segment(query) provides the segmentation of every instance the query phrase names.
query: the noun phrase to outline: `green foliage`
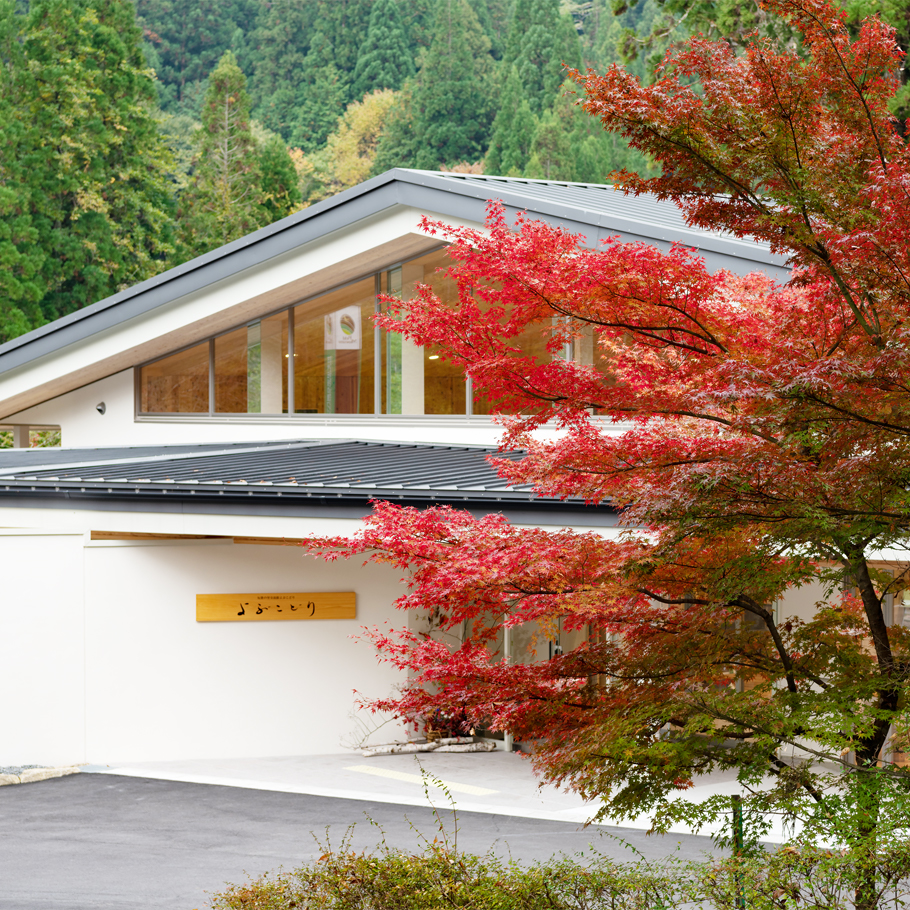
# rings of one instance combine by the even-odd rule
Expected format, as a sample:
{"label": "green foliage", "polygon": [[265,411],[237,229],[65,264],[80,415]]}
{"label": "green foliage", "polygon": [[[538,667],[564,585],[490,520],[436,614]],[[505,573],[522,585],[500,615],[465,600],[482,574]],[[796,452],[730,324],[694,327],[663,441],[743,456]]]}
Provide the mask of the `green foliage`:
{"label": "green foliage", "polygon": [[280,138],[276,136],[264,143],[259,153],[259,205],[264,210],[266,224],[280,219],[298,209],[302,201],[296,170],[286,147]]}
{"label": "green foliage", "polygon": [[896,29],[896,41],[905,54],[900,71],[900,87],[891,104],[891,111],[902,121],[905,136],[907,133],[906,122],[910,116],[910,0],[840,0],[841,4],[847,12],[851,31],[856,35],[863,20],[870,16],[877,14]]}
{"label": "green foliage", "polygon": [[507,0],[470,0],[472,8],[477,16],[478,20],[491,43],[491,54],[497,61],[502,58],[508,33],[510,6]]}
{"label": "green foliage", "polygon": [[193,161],[196,154],[197,132],[201,127],[201,123],[187,114],[162,114],[160,120],[160,130],[164,141],[174,158],[174,168],[172,176],[173,188],[179,194],[190,184],[193,167]]}
{"label": "green foliage", "polygon": [[250,103],[245,78],[231,52],[226,52],[210,77],[202,113],[203,128],[197,132],[198,141],[194,182],[181,199],[181,226],[182,258],[200,254],[244,235],[259,227],[261,217],[258,204],[255,146],[251,130],[249,113]]}
{"label": "green foliage", "polygon": [[[339,71],[348,79],[355,69],[360,49],[366,39],[369,27],[371,6],[374,0],[315,0],[317,21],[322,32],[331,38],[332,60]],[[346,97],[345,102],[357,99]]]}
{"label": "green foliage", "polygon": [[537,120],[531,111],[517,67],[513,64],[509,68],[499,108],[492,126],[492,136],[483,167],[486,173],[503,175],[522,174],[530,156],[537,128]]}
{"label": "green foliage", "polygon": [[494,108],[490,44],[467,0],[438,0],[433,40],[418,74],[411,99],[416,139],[412,166],[430,169],[462,161],[475,161],[482,157],[487,146]]}
{"label": "green foliage", "polygon": [[24,333],[42,322],[38,303],[42,296],[41,284],[37,279],[45,257],[44,251],[37,245],[38,231],[31,225],[30,198],[17,152],[27,127],[15,114],[13,99],[16,74],[24,65],[13,0],[0,0],[0,121],[4,126],[0,139],[0,257],[0,342]]}
{"label": "green foliage", "polygon": [[[737,0],[604,0],[617,18],[625,17],[626,13],[634,14],[625,22],[619,44],[621,56],[617,59],[627,63],[644,59],[650,71],[658,63],[667,49],[691,34],[702,34],[709,38],[725,40],[738,49],[744,48],[751,34],[756,33],[779,43],[793,45],[796,40],[794,32],[777,17],[769,14],[756,4],[745,4]],[[613,61],[600,59],[600,64]]]}
{"label": "green foliage", "polygon": [[905,840],[883,845],[875,852],[856,850],[846,851],[815,847],[785,847],[769,853],[763,851],[739,858],[734,857],[690,868],[693,889],[708,907],[725,908],[747,907],[752,910],[855,910],[859,906],[866,887],[873,881],[874,897],[864,906],[871,908],[905,907],[910,896],[910,845]]}
{"label": "green foliage", "polygon": [[549,111],[541,118],[531,149],[531,155],[525,170],[525,175],[532,178],[594,183],[610,183],[614,172],[626,170],[646,176],[654,174],[654,168],[642,153],[630,148],[617,134],[607,132],[576,103],[576,98],[567,84]]}
{"label": "green foliage", "polygon": [[136,5],[139,23],[149,46],[149,58],[158,75],[162,108],[173,113],[187,113],[197,117],[206,79],[216,63],[230,47],[237,29],[251,30],[259,4],[255,0],[137,0]]}
{"label": "green foliage", "polygon": [[323,146],[344,111],[348,94],[346,79],[334,62],[332,44],[321,32],[317,32],[299,74],[294,96],[294,105],[288,131],[290,144],[307,152]]}
{"label": "green foliage", "polygon": [[196,149],[191,182],[180,198],[181,247],[178,258],[182,261],[230,242],[295,211],[302,203],[297,173],[288,151],[280,137],[260,127],[261,143],[255,137],[245,76],[240,70],[233,52],[224,55],[208,81],[201,127],[192,134]]}
{"label": "green foliage", "polygon": [[644,156],[628,147],[621,138],[600,128],[600,124],[576,104],[572,83],[567,83],[557,95],[552,105],[538,118],[531,112],[527,99],[523,98],[517,70],[513,67],[506,83],[501,105],[493,126],[493,135],[484,165],[484,173],[573,182],[608,183],[614,171],[626,169],[647,176],[653,171]]}
{"label": "green foliage", "polygon": [[14,190],[0,185],[0,342],[4,342],[42,324],[43,320],[38,303],[42,295],[41,287],[37,279],[46,254],[36,243],[38,232],[32,227],[27,204]]}
{"label": "green foliage", "polygon": [[[4,169],[10,173],[4,211],[6,241],[22,251],[22,237],[29,237],[28,263],[18,260],[20,292],[34,298],[34,285],[40,285],[40,320],[53,319],[160,272],[172,248],[172,202],[167,177],[174,166],[154,118],[155,84],[142,55],[134,8],[128,0],[39,0],[30,4],[27,14],[4,8],[5,30],[21,48],[15,58],[11,57],[4,86],[4,102],[17,126],[4,132]],[[41,253],[40,271],[34,271]]]}
{"label": "green foliage", "polygon": [[[29,448],[58,447],[61,445],[61,431],[58,429],[52,429],[36,430],[32,429],[29,433]],[[14,447],[14,435],[12,430],[0,431],[0,449],[8,449]]]}
{"label": "green foliage", "polygon": [[369,92],[384,89],[398,90],[406,78],[413,77],[415,70],[403,23],[399,14],[397,0],[376,0],[371,11],[369,29],[365,40],[360,49],[354,74],[352,93],[355,99],[359,99]]}
{"label": "green foliage", "polygon": [[408,45],[412,48],[415,59],[421,51],[426,51],[432,39],[433,22],[436,5],[436,0],[410,0],[399,7],[399,12],[407,37]]}
{"label": "green foliage", "polygon": [[527,868],[489,855],[482,857],[458,852],[445,842],[429,844],[424,854],[408,854],[389,849],[376,856],[347,851],[327,852],[318,863],[286,875],[266,876],[245,885],[234,885],[214,897],[213,910],[285,910],[301,906],[312,910],[441,910],[446,907],[473,910],[648,910],[670,905],[687,891],[688,883],[652,867],[614,864],[598,856],[589,866],[561,856]]}
{"label": "green foliage", "polygon": [[855,910],[857,893],[872,874],[877,892],[872,908],[904,907],[910,894],[910,846],[904,842],[886,846],[875,854],[806,847],[785,847],[772,851],[759,850],[743,855],[685,863],[670,858],[662,863],[615,863],[596,853],[576,858],[560,856],[530,866],[458,852],[443,836],[417,855],[386,848],[377,855],[355,854],[343,844],[337,852],[327,848],[318,862],[287,873],[263,876],[245,884],[230,885],[212,899],[212,910],[368,910],[442,910],[447,907],[468,910],[663,910],[675,906],[714,910],[747,907],[751,910]]}
{"label": "green foliage", "polygon": [[512,16],[504,61],[506,65],[515,67],[526,97],[533,112],[538,115],[551,104],[565,77],[565,66],[578,69],[582,63],[580,46],[574,26],[569,18],[561,15],[558,0],[516,0]]}
{"label": "green foliage", "polygon": [[316,20],[316,5],[311,2],[302,3],[297,0],[273,0],[262,11],[258,24],[250,39],[252,47],[250,54],[253,66],[250,87],[257,118],[271,129],[288,138],[295,93],[296,77],[303,68]]}

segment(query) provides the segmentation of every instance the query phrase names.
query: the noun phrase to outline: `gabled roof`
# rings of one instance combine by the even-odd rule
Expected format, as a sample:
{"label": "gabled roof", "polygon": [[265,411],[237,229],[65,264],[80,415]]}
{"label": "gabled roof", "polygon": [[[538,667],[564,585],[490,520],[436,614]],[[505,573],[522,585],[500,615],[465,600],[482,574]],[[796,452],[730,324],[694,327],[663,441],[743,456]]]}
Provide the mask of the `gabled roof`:
{"label": "gabled roof", "polygon": [[1,345],[0,350],[0,376],[149,312],[325,236],[399,205],[468,222],[482,223],[488,202],[502,199],[511,215],[520,210],[586,236],[592,245],[611,235],[666,245],[678,241],[699,249],[711,267],[743,272],[761,269],[783,279],[787,278],[784,258],[771,254],[766,245],[687,227],[675,205],[645,197],[629,197],[609,186],[400,169],[394,169],[262,229]]}
{"label": "gabled roof", "polygon": [[[92,449],[35,449],[0,452],[0,505],[40,505],[67,508],[99,508],[129,511],[186,511],[324,516],[342,514],[358,517],[369,512],[369,501],[375,499],[418,505],[446,504],[478,512],[505,512],[518,521],[614,525],[616,517],[611,508],[586,506],[582,500],[562,500],[536,495],[530,486],[509,486],[487,460],[496,447],[378,443],[349,440],[313,440],[288,443],[135,447]],[[518,458],[522,454],[514,451],[503,457]]]}

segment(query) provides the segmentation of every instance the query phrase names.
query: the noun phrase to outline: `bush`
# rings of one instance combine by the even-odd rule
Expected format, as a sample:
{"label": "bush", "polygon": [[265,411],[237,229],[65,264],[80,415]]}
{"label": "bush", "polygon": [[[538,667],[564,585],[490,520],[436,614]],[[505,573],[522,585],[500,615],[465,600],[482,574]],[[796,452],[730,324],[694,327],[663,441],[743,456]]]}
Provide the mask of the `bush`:
{"label": "bush", "polygon": [[458,907],[467,910],[662,910],[684,902],[687,877],[659,871],[645,864],[633,865],[612,864],[601,857],[588,866],[562,856],[526,868],[491,856],[467,855],[433,844],[422,855],[386,850],[375,856],[344,851],[326,853],[315,863],[286,874],[265,876],[252,883],[231,887],[214,897],[214,910],[435,910]]}
{"label": "bush", "polygon": [[[212,899],[213,910],[523,910],[732,910],[738,907],[759,910],[854,910],[858,906],[906,910],[910,905],[910,844],[898,843],[870,858],[859,853],[790,846],[744,859],[724,858],[688,863],[672,860],[661,863],[618,864],[598,854],[581,861],[562,856],[526,867],[491,856],[460,854],[446,842],[429,844],[422,855],[386,849],[375,855],[329,849],[317,862],[288,873],[264,876],[254,882],[230,886]],[[872,891],[857,905],[857,890],[872,885]]]}
{"label": "bush", "polygon": [[851,910],[862,907],[905,910],[910,906],[910,843],[898,841],[881,848],[873,854],[861,848],[850,851],[825,849],[814,846],[786,846],[772,852],[743,859],[728,858],[705,864],[690,864],[688,871],[693,881],[693,893],[698,894],[706,908],[732,908],[743,905],[751,910]]}

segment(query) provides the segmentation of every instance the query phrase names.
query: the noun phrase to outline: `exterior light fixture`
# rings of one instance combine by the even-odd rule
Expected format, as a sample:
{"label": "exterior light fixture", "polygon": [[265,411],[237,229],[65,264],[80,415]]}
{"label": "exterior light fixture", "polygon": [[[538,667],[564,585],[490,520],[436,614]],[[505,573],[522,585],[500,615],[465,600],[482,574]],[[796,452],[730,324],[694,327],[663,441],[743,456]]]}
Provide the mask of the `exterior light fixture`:
{"label": "exterior light fixture", "polygon": [[96,405],[96,411],[103,416],[106,412],[106,405],[103,401]]}

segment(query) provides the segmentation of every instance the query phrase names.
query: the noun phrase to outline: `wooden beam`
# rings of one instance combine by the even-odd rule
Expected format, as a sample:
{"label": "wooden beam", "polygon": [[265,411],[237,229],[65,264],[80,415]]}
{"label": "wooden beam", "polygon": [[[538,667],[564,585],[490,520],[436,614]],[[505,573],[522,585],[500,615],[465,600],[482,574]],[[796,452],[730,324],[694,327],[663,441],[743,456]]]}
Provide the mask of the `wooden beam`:
{"label": "wooden beam", "polygon": [[217,539],[232,540],[229,535],[205,535],[135,532],[113,531],[94,531],[90,532],[91,540],[183,540]]}
{"label": "wooden beam", "polygon": [[234,537],[232,541],[236,544],[255,545],[288,546],[301,546],[303,542],[303,538],[251,537]]}

